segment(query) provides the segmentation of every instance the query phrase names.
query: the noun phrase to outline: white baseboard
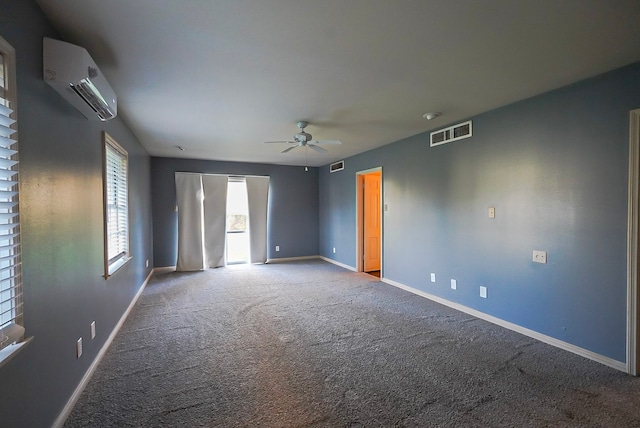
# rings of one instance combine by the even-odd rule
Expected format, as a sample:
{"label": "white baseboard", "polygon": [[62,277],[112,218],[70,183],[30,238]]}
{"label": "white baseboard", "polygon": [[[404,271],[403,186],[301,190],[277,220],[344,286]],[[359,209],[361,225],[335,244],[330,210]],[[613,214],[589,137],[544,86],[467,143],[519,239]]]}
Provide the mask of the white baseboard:
{"label": "white baseboard", "polygon": [[277,258],[273,258],[267,259],[266,264],[272,263],[276,263],[294,261],[303,260],[316,259],[320,257],[321,256],[315,255],[311,255],[313,256],[303,256],[293,257]]}
{"label": "white baseboard", "polygon": [[473,316],[540,341],[581,356],[605,365],[621,371],[627,372],[627,367],[626,363],[618,361],[600,354],[594,352],[532,330],[487,314],[468,307],[422,291],[392,280],[383,277],[381,281],[388,284],[420,296]]}
{"label": "white baseboard", "polygon": [[357,270],[355,267],[345,264],[323,256],[317,256],[321,259],[325,261],[336,265],[344,268],[348,270],[356,272]]}
{"label": "white baseboard", "polygon": [[65,422],[91,378],[97,367],[107,351],[110,345],[121,328],[152,276],[155,270],[154,268],[149,274],[114,328],[100,350],[63,409],[52,425],[53,428],[61,428]]}

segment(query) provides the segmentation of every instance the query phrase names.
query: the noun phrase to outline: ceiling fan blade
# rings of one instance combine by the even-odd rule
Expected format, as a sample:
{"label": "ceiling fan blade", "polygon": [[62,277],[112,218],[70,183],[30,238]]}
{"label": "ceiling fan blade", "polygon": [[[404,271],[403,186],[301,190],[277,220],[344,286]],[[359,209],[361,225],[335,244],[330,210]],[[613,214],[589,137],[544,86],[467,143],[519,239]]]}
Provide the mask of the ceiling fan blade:
{"label": "ceiling fan blade", "polygon": [[311,143],[318,144],[330,144],[339,145],[343,143],[339,140],[313,140],[315,141],[311,141]]}
{"label": "ceiling fan blade", "polygon": [[263,142],[267,144],[280,143],[287,143],[296,144],[295,142],[291,141],[286,141],[282,140],[284,141],[269,141]]}
{"label": "ceiling fan blade", "polygon": [[307,144],[307,146],[316,151],[321,153],[326,152],[327,152],[327,150],[323,148],[313,144]]}
{"label": "ceiling fan blade", "polygon": [[285,149],[280,153],[286,153],[291,150],[299,146],[296,145],[294,146],[289,147]]}

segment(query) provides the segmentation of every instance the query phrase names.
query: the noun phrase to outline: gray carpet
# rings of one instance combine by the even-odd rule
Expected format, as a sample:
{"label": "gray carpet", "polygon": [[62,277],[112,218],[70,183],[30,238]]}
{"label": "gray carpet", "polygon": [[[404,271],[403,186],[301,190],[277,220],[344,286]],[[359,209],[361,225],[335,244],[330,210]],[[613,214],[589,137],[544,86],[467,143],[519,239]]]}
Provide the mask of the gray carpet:
{"label": "gray carpet", "polygon": [[432,427],[640,427],[640,380],[585,359],[432,302],[380,282],[370,275],[354,273],[318,260],[295,263],[229,267],[197,273],[172,273],[153,277],[66,422],[65,427],[195,427],[263,426],[268,427],[346,427],[409,426]]}

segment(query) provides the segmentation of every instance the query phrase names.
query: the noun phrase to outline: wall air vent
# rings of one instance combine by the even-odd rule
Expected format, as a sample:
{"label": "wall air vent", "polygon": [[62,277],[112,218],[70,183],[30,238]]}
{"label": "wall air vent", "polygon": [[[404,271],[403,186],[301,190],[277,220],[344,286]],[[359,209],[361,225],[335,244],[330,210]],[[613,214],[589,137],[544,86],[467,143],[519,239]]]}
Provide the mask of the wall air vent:
{"label": "wall air vent", "polygon": [[436,131],[430,134],[430,146],[432,147],[458,140],[470,137],[472,136],[472,121],[467,121],[465,122],[451,126],[447,128]]}
{"label": "wall air vent", "polygon": [[330,173],[336,172],[344,169],[344,160],[333,163],[333,164],[330,165]]}

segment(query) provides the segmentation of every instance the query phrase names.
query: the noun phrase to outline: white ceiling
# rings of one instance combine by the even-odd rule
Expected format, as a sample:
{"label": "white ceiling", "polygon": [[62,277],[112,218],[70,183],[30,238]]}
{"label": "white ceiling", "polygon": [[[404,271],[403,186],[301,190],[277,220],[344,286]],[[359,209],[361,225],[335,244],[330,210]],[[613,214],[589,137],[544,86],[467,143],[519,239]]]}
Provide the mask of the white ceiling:
{"label": "white ceiling", "polygon": [[[319,166],[362,152],[640,60],[640,0],[179,0],[36,0],[66,41],[86,47],[118,95],[118,111],[151,155],[161,156]],[[308,132],[316,139],[342,139],[343,146],[327,146],[329,153],[321,154],[300,149],[281,154],[286,145],[262,144],[271,140],[291,140],[298,120],[309,120]],[[436,110],[443,116],[428,122],[421,115]]]}

